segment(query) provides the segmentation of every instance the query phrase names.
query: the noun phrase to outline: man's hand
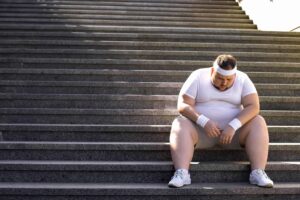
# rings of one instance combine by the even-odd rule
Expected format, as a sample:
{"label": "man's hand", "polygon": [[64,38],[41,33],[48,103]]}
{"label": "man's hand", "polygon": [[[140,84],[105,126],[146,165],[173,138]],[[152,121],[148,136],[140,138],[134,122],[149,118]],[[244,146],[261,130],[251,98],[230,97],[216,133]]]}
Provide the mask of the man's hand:
{"label": "man's hand", "polygon": [[209,120],[204,127],[205,133],[210,137],[217,137],[221,134],[220,130],[218,126],[214,121],[210,120]]}
{"label": "man's hand", "polygon": [[235,133],[235,131],[232,127],[228,125],[222,132],[220,136],[220,138],[219,143],[222,144],[230,144]]}

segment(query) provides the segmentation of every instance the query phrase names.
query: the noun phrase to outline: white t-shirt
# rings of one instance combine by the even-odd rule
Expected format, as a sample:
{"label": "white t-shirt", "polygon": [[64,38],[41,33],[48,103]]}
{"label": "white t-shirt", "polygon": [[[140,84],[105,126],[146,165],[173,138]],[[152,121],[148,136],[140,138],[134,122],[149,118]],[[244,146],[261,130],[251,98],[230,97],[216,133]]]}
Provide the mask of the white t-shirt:
{"label": "white t-shirt", "polygon": [[226,125],[240,113],[243,108],[241,102],[242,98],[252,93],[257,93],[256,89],[254,85],[248,76],[244,73],[238,70],[232,87],[224,91],[220,91],[213,86],[211,80],[211,68],[203,68],[195,71],[190,75],[181,88],[180,95],[185,94],[192,98],[196,100],[195,109],[196,111],[204,115],[217,123],[221,129],[224,129]]}

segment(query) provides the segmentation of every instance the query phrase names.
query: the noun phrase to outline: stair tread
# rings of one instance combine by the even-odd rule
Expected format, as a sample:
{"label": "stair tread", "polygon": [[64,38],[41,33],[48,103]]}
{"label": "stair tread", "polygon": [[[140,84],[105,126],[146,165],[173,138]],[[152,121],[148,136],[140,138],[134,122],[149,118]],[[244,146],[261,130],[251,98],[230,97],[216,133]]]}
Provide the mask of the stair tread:
{"label": "stair tread", "polygon": [[[111,100],[126,101],[130,100],[139,101],[177,101],[178,95],[140,95],[130,94],[126,95],[110,94],[46,94],[40,93],[42,94],[20,93],[0,93],[0,99],[6,99],[39,100],[93,100]],[[300,102],[300,97],[296,96],[288,96],[290,97],[282,96],[262,96],[262,95],[258,98],[260,98],[260,102]]]}
{"label": "stair tread", "polygon": [[[112,70],[104,69],[49,69],[19,68],[0,68],[0,73],[10,74],[46,74],[50,74],[65,75],[63,74],[72,75],[120,75],[124,76],[137,75],[146,75],[167,76],[185,76],[187,77],[193,72],[191,71],[165,70],[124,70],[110,69]],[[252,72],[247,72],[248,76],[262,77],[268,77],[275,78],[279,77],[281,78],[285,77],[292,78],[300,78],[300,73],[282,72]]]}
{"label": "stair tread", "polygon": [[[73,63],[100,64],[121,64],[125,65],[132,64],[162,64],[173,65],[175,65],[173,64],[185,66],[190,65],[196,66],[194,65],[203,65],[207,66],[211,65],[211,61],[202,61],[180,60],[161,60],[139,59],[129,59],[131,60],[125,59],[84,59],[72,58],[66,59],[62,58],[56,59],[58,58],[26,58],[21,57],[17,58],[13,58],[15,59],[7,58],[0,58],[0,63],[3,62],[10,62],[14,63],[18,62],[33,63],[50,63],[48,64],[55,63]],[[280,62],[282,63],[274,62],[251,62],[239,61],[239,66],[245,66],[249,67],[258,65],[262,67],[268,66],[281,67],[285,66],[289,66],[297,68],[300,68],[300,64],[299,63],[291,62]]]}
{"label": "stair tread", "polygon": [[154,183],[150,184],[140,183],[0,183],[0,191],[4,194],[13,192],[15,194],[53,194],[54,190],[56,194],[83,195],[116,195],[114,194],[123,195],[188,195],[198,195],[227,195],[225,194],[238,195],[242,194],[249,195],[257,195],[268,194],[273,195],[275,191],[278,194],[299,194],[300,185],[299,182],[289,183],[284,183],[280,182],[275,184],[273,189],[269,189],[259,188],[255,186],[251,186],[246,182],[241,183],[195,183],[180,189],[168,188],[167,184],[162,184]]}
{"label": "stair tread", "polygon": [[[0,53],[4,54],[19,53],[44,54],[42,53],[49,54],[72,54],[70,53],[77,54],[99,54],[108,55],[112,54],[125,55],[163,55],[167,56],[167,55],[190,56],[212,56],[217,55],[221,53],[220,51],[188,51],[184,50],[180,51],[168,50],[129,50],[131,49],[125,50],[118,50],[114,49],[104,50],[88,49],[90,50],[76,49],[38,49],[18,48],[0,48]],[[241,57],[249,57],[260,58],[271,57],[269,58],[275,57],[296,58],[300,58],[300,53],[275,53],[273,52],[261,54],[260,52],[230,52],[234,55]]]}
{"label": "stair tread", "polygon": [[[168,151],[170,150],[169,143],[165,142],[62,142],[58,141],[54,142],[48,142],[40,141],[36,142],[28,141],[0,141],[0,149],[40,149],[47,150],[45,149],[66,150],[98,150],[129,150],[142,151],[140,150],[149,151],[157,151],[161,150]],[[300,143],[269,143],[269,151],[300,151]],[[209,149],[206,151],[214,151],[219,150],[224,151],[226,150],[216,147]],[[236,149],[239,151],[243,151],[242,149]]]}
{"label": "stair tread", "polygon": [[[179,115],[178,111],[174,108],[175,109],[163,109],[165,110],[157,109],[95,109],[73,108],[66,108],[68,109],[62,108],[0,108],[0,113],[6,114],[11,113],[11,114],[16,113],[24,114],[29,113],[34,114],[90,114],[111,115],[115,114],[122,115]],[[300,116],[300,110],[262,110],[259,112],[263,115],[268,116],[286,116],[295,117]]]}
{"label": "stair tread", "polygon": [[[250,48],[265,49],[269,50],[273,49],[280,50],[300,50],[300,45],[286,44],[244,44],[241,46],[240,44],[220,43],[222,44],[209,42],[210,43],[194,42],[178,42],[174,41],[168,42],[158,42],[136,41],[116,41],[112,40],[94,41],[83,41],[71,39],[69,40],[56,39],[58,40],[48,39],[45,38],[45,40],[37,39],[30,39],[26,40],[18,39],[0,39],[0,44],[7,44],[16,45],[20,44],[27,45],[57,45],[59,46],[76,45],[76,48],[78,48],[91,45],[99,47],[107,45],[120,45],[130,47],[162,47],[185,48],[203,48],[214,47],[218,46],[218,48],[222,47],[223,48],[237,48],[246,50]],[[263,53],[268,53],[267,51]]]}
{"label": "stair tread", "polygon": [[[134,171],[173,171],[173,163],[169,161],[102,161],[65,161],[33,160],[0,160],[0,170],[20,170],[24,171],[29,170],[56,170],[63,171],[68,170],[89,171],[93,170],[114,171],[121,171],[125,170]],[[217,170],[220,171],[249,171],[249,162],[241,161],[229,162],[231,161],[217,161],[215,162],[191,162],[191,171],[213,171]],[[300,162],[294,161],[272,161],[267,163],[266,171],[283,171],[287,170],[292,171],[296,171],[300,170]]]}
{"label": "stair tread", "polygon": [[[78,132],[85,131],[89,131],[98,132],[102,131],[125,132],[160,132],[169,133],[171,125],[144,125],[134,124],[130,125],[124,124],[26,124],[4,123],[0,123],[0,129],[3,131],[9,130],[30,131],[38,131],[36,130],[45,131],[61,131],[65,130]],[[285,132],[294,133],[300,133],[300,126],[293,126],[295,125],[287,126],[279,126],[269,125],[268,127],[269,131],[274,132],[280,132],[287,133]]]}
{"label": "stair tread", "polygon": [[[80,25],[87,28],[83,29],[78,28],[77,25],[68,25],[69,29],[66,29],[66,25],[63,26],[58,24],[54,25],[47,24],[43,25],[44,29],[43,33],[39,32],[24,32],[24,30],[41,30],[37,28],[40,25],[27,23],[25,24],[14,24],[0,23],[0,30],[4,27],[6,27],[5,31],[1,31],[1,35],[6,35],[11,37],[19,34],[25,36],[34,33],[37,37],[38,35],[49,36],[54,36],[75,37],[81,37],[98,38],[105,37],[114,38],[133,39],[143,39],[143,38],[148,40],[153,38],[156,39],[168,38],[169,39],[185,39],[189,41],[192,39],[203,39],[224,40],[228,39],[237,41],[249,40],[253,43],[252,41],[258,41],[259,44],[265,41],[276,42],[292,42],[297,45],[300,40],[298,35],[285,35],[270,37],[266,35],[238,35],[239,33],[232,32],[231,34],[222,32],[218,34],[209,31],[204,33],[199,32],[177,33],[169,32],[157,33],[152,31],[152,33],[145,29],[141,32],[133,33],[135,32],[101,32],[97,29],[103,30],[104,25]],[[8,29],[19,29],[20,32],[15,30],[12,34]],[[153,26],[151,28],[155,29],[160,28]],[[55,30],[59,30],[59,32],[51,32]],[[229,28],[227,29],[223,28],[222,30],[230,30]],[[86,29],[90,30],[87,32],[83,32],[87,30]],[[45,32],[48,28],[49,32]],[[73,34],[69,33],[73,31]],[[72,26],[77,29],[72,28]],[[250,34],[252,33],[248,32]]]}
{"label": "stair tread", "polygon": [[[39,26],[27,24],[20,24],[16,25],[12,24],[1,24],[0,30],[5,31],[12,29],[35,31],[34,33],[40,33],[37,31],[57,30],[78,31],[82,30],[83,31],[91,31],[96,30],[98,33],[103,31],[107,32],[116,33],[123,31],[123,34],[133,33],[137,34],[146,33],[150,33],[154,34],[154,33],[163,35],[164,33],[173,34],[182,34],[191,36],[187,34],[206,34],[213,35],[211,34],[220,35],[225,35],[229,36],[229,35],[242,38],[246,36],[278,36],[276,37],[272,37],[272,40],[279,38],[285,37],[293,39],[297,41],[300,34],[299,32],[291,32],[269,31],[260,31],[252,29],[245,30],[243,29],[235,29],[213,28],[200,28],[168,27],[147,27],[139,26],[141,27],[131,26],[127,26],[125,27],[109,25],[103,26],[92,26],[90,25],[78,27],[79,26],[69,26],[67,27],[63,25],[47,25]],[[69,35],[71,34],[67,32]]]}
{"label": "stair tread", "polygon": [[[11,80],[7,81],[0,81],[0,85],[13,85],[15,86],[20,85],[25,86],[34,85],[45,86],[49,85],[54,86],[91,86],[124,87],[159,87],[178,88],[182,86],[183,82],[136,82],[114,81],[110,82],[96,81],[85,81],[83,82],[77,81],[31,81],[27,80],[23,81],[18,81]],[[259,83],[254,85],[258,88],[279,89],[298,89],[300,88],[300,84],[279,84],[263,83]]]}
{"label": "stair tread", "polygon": [[[171,3],[172,7],[180,6],[184,7],[185,6],[208,5],[217,5],[227,7],[239,7],[236,3],[228,1],[218,1],[212,2],[208,1],[188,2],[184,1],[180,2],[176,1],[172,2],[154,1],[122,1],[118,0],[118,1],[79,1],[50,1],[42,2],[47,4],[48,5],[83,5],[81,6],[88,5],[169,5],[169,7]],[[7,5],[34,5],[37,3],[33,1],[26,1],[21,2],[13,1],[10,2],[6,1],[1,2]]]}

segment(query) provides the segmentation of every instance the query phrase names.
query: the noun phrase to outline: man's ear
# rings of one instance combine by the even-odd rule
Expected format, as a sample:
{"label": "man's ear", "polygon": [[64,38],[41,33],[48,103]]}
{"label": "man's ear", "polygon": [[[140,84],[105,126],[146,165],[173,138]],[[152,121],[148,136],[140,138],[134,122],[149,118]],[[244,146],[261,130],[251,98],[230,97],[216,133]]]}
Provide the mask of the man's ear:
{"label": "man's ear", "polygon": [[211,76],[214,72],[214,67],[211,67]]}

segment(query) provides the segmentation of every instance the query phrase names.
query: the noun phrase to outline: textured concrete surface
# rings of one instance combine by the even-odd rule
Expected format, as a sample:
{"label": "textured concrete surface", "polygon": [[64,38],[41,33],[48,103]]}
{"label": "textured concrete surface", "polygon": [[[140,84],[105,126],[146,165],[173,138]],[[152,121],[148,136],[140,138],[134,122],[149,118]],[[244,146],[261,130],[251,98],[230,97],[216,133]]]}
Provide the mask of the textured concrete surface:
{"label": "textured concrete surface", "polygon": [[[249,18],[234,0],[142,0],[94,1],[66,0],[62,1],[2,0],[0,8],[0,68],[0,127],[4,141],[0,141],[0,200],[93,199],[113,200],[124,199],[169,199],[252,200],[256,199],[277,200],[295,200],[300,198],[299,155],[299,97],[300,33],[264,32],[257,31]],[[177,96],[182,83],[191,71],[211,65],[214,58],[220,53],[232,53],[237,56],[240,70],[247,72],[255,83],[261,97],[262,114],[268,121],[271,142],[267,172],[276,183],[274,189],[262,189],[248,184],[249,164],[244,150],[226,150],[218,148],[196,151],[191,168],[193,185],[179,189],[170,189],[166,185],[173,173],[168,141],[171,122],[178,113],[175,109]]]}

